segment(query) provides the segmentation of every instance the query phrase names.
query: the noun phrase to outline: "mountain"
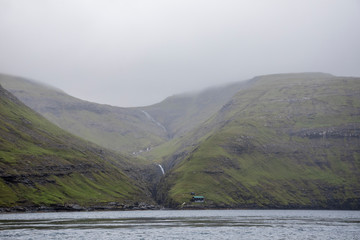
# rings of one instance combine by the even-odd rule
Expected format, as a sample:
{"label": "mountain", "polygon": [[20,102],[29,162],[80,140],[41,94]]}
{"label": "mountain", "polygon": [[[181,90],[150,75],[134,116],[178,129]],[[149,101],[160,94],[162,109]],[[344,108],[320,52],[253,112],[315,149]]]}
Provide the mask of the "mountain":
{"label": "mountain", "polygon": [[[32,204],[61,206],[75,202],[84,205],[96,205],[96,198],[104,205],[114,202],[151,202],[150,196],[155,197],[157,202],[171,208],[300,208],[323,209],[360,209],[360,78],[350,77],[339,77],[322,73],[300,73],[259,76],[247,81],[214,88],[195,93],[172,96],[155,105],[135,108],[122,108],[88,102],[74,98],[57,89],[20,78],[0,74],[0,83],[28,105],[62,128],[95,143],[100,144],[102,148],[64,132],[27,108],[3,89],[3,95],[17,103],[1,106],[2,118],[1,162],[2,192],[1,204],[7,206]],[[108,148],[126,153],[135,153],[143,160],[114,153],[103,148]],[[205,197],[205,202],[191,203],[191,193]],[[71,193],[72,189],[101,192],[99,199],[95,193]],[[116,190],[122,183],[127,186]],[[166,171],[162,177],[162,167]],[[95,190],[86,186],[95,186]]]}
{"label": "mountain", "polygon": [[163,128],[156,123],[147,113],[142,110],[133,108],[123,108],[89,102],[78,99],[68,95],[62,91],[40,83],[22,78],[0,74],[0,84],[28,106],[63,129],[80,137],[86,139],[106,148],[120,152],[131,153],[141,151],[163,142],[167,139],[167,135]]}
{"label": "mountain", "polygon": [[[199,127],[183,136],[168,143],[161,153],[167,173],[158,187],[158,199],[168,206],[175,207],[277,208],[315,208],[360,209],[360,78],[340,77],[319,73],[306,73],[302,74],[283,74],[263,76],[254,78],[216,113]],[[192,192],[205,197],[205,203],[194,203],[190,202]]]}
{"label": "mountain", "polygon": [[137,166],[137,160],[114,153],[87,142],[64,131],[47,120],[26,106],[10,93],[0,86],[0,208],[11,208],[16,206],[18,210],[33,209],[53,209],[78,210],[86,208],[94,209],[113,208],[126,208],[126,206],[138,206],[141,201],[148,205],[154,203],[143,176],[144,169]]}

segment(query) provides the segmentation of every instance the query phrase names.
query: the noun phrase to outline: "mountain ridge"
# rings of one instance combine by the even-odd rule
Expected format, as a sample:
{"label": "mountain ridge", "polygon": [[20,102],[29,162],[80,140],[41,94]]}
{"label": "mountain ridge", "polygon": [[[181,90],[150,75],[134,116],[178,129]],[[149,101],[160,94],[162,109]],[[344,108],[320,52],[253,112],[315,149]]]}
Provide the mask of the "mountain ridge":
{"label": "mountain ridge", "polygon": [[23,78],[0,74],[0,83],[28,106],[44,116],[49,120],[65,130],[78,136],[89,140],[99,145],[109,149],[130,154],[138,155],[146,151],[186,132],[191,130],[205,120],[226,102],[236,91],[242,87],[243,83],[235,83],[217,88],[211,88],[191,94],[185,94],[172,96],[157,104],[145,107],[136,107],[126,108],[94,103],[78,99],[68,95],[64,92],[55,88],[50,87]]}

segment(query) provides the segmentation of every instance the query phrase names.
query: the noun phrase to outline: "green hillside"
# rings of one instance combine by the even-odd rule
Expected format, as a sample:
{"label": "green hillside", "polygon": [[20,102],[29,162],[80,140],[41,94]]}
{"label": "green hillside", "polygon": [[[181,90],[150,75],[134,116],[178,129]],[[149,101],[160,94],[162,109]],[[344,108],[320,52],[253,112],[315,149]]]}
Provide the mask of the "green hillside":
{"label": "green hillside", "polygon": [[[176,207],[224,207],[253,208],[335,208],[360,209],[360,78],[335,77],[327,74],[282,74],[258,77],[249,82],[247,88],[241,90],[210,119],[201,126],[181,139],[168,143],[168,153],[163,148],[162,156],[167,156],[164,163],[167,167],[167,174],[159,187],[158,198],[169,206]],[[205,196],[205,203],[190,203],[191,192]]]}
{"label": "green hillside", "polygon": [[32,209],[42,207],[48,207],[64,209],[74,206],[89,207],[101,207],[105,206],[122,208],[124,204],[134,205],[138,202],[152,203],[150,193],[147,189],[142,176],[142,170],[135,165],[135,161],[122,156],[117,155],[71,135],[62,130],[23,104],[10,93],[0,86],[0,208],[21,207]]}
{"label": "green hillside", "polygon": [[22,78],[5,75],[0,74],[0,84],[28,106],[48,119],[63,129],[80,137],[86,139],[106,148],[121,152],[130,153],[142,151],[146,149],[164,142],[167,138],[167,133],[144,113],[141,109],[129,108],[123,108],[88,102],[72,97],[59,90],[49,86]]}

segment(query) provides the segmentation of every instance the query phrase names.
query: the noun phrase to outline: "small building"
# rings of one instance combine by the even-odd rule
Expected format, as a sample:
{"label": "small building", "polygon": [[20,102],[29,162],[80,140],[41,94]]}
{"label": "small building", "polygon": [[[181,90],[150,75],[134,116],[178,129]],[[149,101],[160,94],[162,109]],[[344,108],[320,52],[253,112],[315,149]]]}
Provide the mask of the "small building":
{"label": "small building", "polygon": [[191,202],[204,202],[204,196],[193,196],[191,200]]}

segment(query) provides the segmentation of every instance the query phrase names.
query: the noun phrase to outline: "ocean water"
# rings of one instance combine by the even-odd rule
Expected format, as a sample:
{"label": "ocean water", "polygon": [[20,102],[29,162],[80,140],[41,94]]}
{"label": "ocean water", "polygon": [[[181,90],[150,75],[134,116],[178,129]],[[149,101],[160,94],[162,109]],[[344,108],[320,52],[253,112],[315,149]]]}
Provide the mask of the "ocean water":
{"label": "ocean water", "polygon": [[155,210],[153,211],[118,211],[96,212],[72,212],[0,214],[0,239],[88,239],[220,239],[285,239],[360,239],[360,211],[294,210]]}

